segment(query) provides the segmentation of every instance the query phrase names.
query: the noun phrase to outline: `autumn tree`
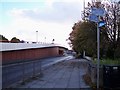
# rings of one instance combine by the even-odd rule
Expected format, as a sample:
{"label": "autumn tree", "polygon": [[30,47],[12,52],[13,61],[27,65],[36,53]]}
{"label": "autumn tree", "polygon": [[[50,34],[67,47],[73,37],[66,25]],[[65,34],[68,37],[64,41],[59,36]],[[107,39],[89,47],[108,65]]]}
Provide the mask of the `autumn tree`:
{"label": "autumn tree", "polygon": [[[105,26],[100,28],[100,57],[108,57],[112,58],[116,57],[120,57],[120,26],[120,2],[113,2],[108,4],[103,2],[100,2],[101,7],[105,9],[106,11],[106,15],[103,17],[102,18],[103,22],[104,20],[106,24]],[[88,6],[84,9],[83,14],[83,22],[79,22],[74,24],[73,28],[72,28],[73,30],[70,34],[69,40],[71,41],[71,45],[75,51],[79,53],[83,51],[84,49],[87,53],[88,54],[92,56],[95,56],[96,52],[96,24],[94,22],[90,22],[89,20],[89,16],[91,12],[91,8],[96,6],[96,2],[89,3],[88,1]]]}
{"label": "autumn tree", "polygon": [[70,33],[69,41],[70,39],[73,48],[78,54],[81,53],[83,53],[83,51],[86,51],[86,54],[90,56],[96,56],[96,24],[92,22],[77,22],[79,23],[75,23],[72,29],[74,30]]}

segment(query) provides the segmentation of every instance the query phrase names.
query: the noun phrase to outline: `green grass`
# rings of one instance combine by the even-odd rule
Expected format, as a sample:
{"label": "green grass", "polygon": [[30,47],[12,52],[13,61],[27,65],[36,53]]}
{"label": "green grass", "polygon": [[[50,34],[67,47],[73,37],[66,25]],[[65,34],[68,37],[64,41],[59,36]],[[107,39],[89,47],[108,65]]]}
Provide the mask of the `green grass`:
{"label": "green grass", "polygon": [[[101,59],[100,61],[101,66],[102,65],[106,64],[104,65],[120,65],[120,58],[118,59],[113,60],[111,59]],[[93,63],[96,64],[97,64],[97,59],[93,60]]]}

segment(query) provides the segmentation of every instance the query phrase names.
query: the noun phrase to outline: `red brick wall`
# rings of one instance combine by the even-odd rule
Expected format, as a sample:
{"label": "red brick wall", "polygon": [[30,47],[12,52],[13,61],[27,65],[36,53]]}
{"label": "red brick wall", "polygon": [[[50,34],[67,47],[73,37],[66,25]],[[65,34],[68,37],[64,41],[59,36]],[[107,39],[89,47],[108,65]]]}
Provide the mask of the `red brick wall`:
{"label": "red brick wall", "polygon": [[10,51],[6,51],[2,52],[2,62],[3,64],[8,63],[16,62],[24,60],[33,60],[47,57],[58,56],[59,54],[59,47],[53,47],[49,48],[45,48],[37,49],[32,49],[20,50]]}

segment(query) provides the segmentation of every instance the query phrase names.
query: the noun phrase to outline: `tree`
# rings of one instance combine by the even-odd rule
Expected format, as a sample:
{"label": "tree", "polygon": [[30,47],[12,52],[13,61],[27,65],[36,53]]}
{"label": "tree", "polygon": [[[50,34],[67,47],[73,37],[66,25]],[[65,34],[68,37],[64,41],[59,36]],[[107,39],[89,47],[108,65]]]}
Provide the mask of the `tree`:
{"label": "tree", "polygon": [[0,35],[0,42],[9,42],[9,40],[2,35]]}
{"label": "tree", "polygon": [[[120,49],[120,42],[119,44],[120,40],[120,1],[118,2],[103,2],[105,1],[101,2],[95,2],[94,0],[92,0],[92,3],[89,3],[88,1],[88,6],[84,8],[83,14],[82,16],[84,17],[82,17],[84,21],[89,21],[89,18],[88,18],[91,12],[91,8],[96,7],[97,7],[98,3],[99,3],[100,7],[104,8],[106,11],[106,17],[105,15],[102,19],[106,22],[105,28],[101,28],[101,33],[105,32],[104,33],[104,37],[106,38],[105,40],[107,41],[103,42],[105,41],[101,42],[102,43],[107,43],[108,46],[106,51],[106,55],[111,58],[120,57],[120,51],[119,47]],[[119,48],[119,51],[118,50]],[[104,50],[103,51],[104,53]]]}
{"label": "tree", "polygon": [[20,43],[20,40],[18,38],[14,37],[11,39],[11,43]]}
{"label": "tree", "polygon": [[[82,51],[86,51],[86,54],[93,57],[96,57],[97,49],[97,34],[96,36],[97,32],[97,27],[96,23],[87,21],[83,22],[81,22],[75,23],[73,27],[72,28],[73,30],[70,34],[69,40],[71,41],[71,45],[74,51],[76,51],[78,54],[84,52]],[[106,31],[104,29],[106,28],[102,28],[100,31],[100,37],[101,35],[100,39],[100,43],[101,41],[100,46],[100,56],[103,57],[106,55],[106,48],[108,48],[108,42],[107,37],[108,39]]]}
{"label": "tree", "polygon": [[[120,42],[119,44],[120,40],[120,3],[116,2],[111,3],[113,4],[107,5],[106,4],[106,8],[105,6],[107,13],[107,14],[105,18],[106,22],[107,26],[106,24],[107,29],[107,33],[109,37],[109,43],[110,41],[109,46],[109,51],[107,52],[111,52],[109,56],[112,56],[112,58],[115,58],[117,53],[120,53],[120,51],[116,50],[119,48],[120,48]],[[120,55],[118,56],[117,54],[117,57],[120,57]]]}
{"label": "tree", "polygon": [[72,29],[74,30],[70,33],[69,41],[70,39],[73,48],[78,54],[84,52],[82,51],[86,51],[86,54],[90,56],[96,56],[96,24],[92,22],[77,22],[79,23],[75,23]]}

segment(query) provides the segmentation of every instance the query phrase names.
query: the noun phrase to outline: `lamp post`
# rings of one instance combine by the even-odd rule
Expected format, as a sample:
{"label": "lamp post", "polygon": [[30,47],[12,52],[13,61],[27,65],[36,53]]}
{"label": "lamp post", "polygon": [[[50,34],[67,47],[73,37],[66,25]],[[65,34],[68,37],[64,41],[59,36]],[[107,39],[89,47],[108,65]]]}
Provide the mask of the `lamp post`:
{"label": "lamp post", "polygon": [[46,42],[46,36],[45,38],[45,44]]}
{"label": "lamp post", "polygon": [[36,43],[38,43],[38,31],[36,31]]}
{"label": "lamp post", "polygon": [[53,39],[52,42],[53,45],[55,40],[55,39]]}

